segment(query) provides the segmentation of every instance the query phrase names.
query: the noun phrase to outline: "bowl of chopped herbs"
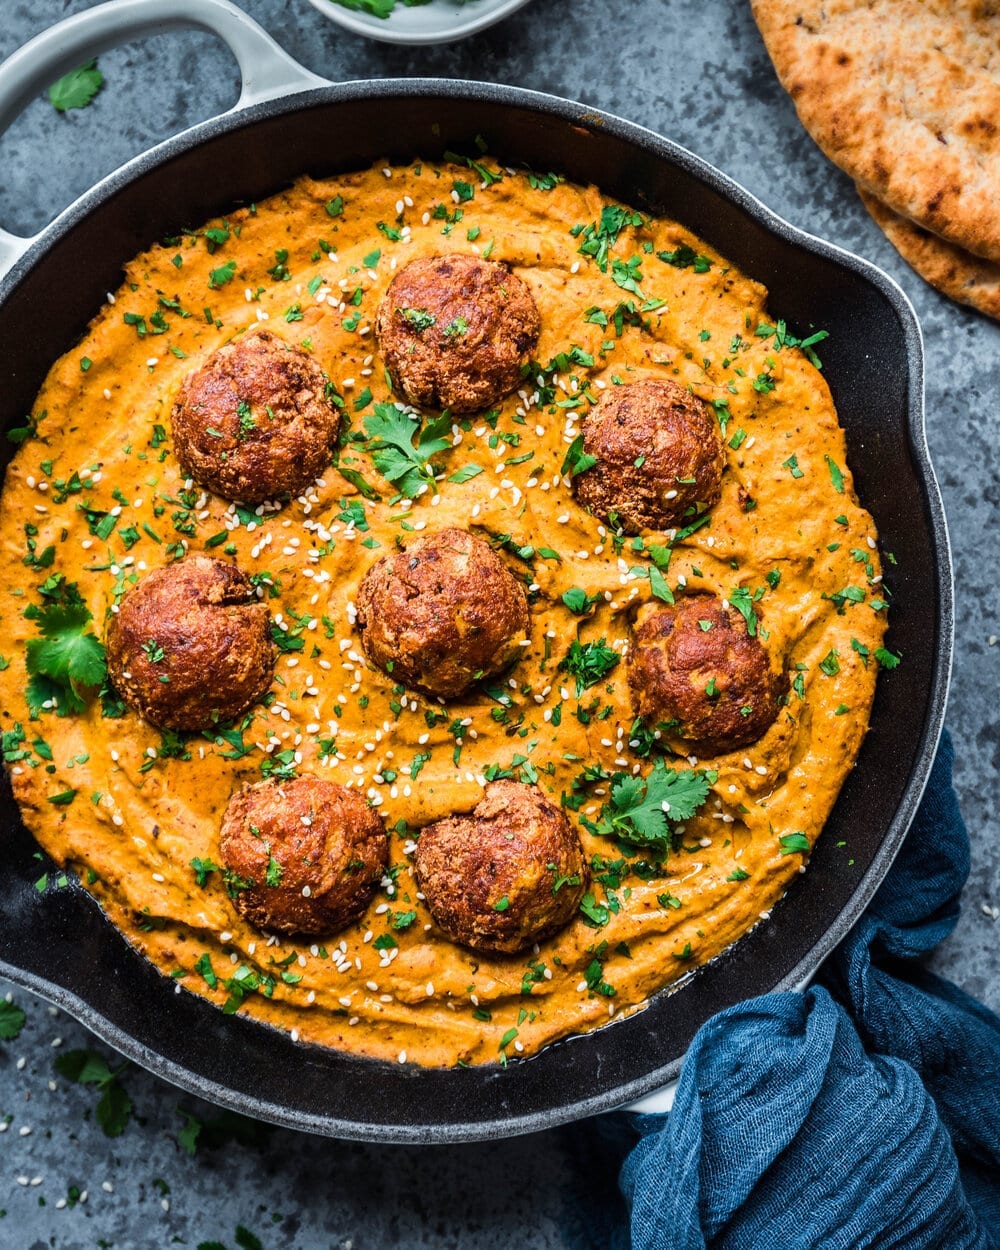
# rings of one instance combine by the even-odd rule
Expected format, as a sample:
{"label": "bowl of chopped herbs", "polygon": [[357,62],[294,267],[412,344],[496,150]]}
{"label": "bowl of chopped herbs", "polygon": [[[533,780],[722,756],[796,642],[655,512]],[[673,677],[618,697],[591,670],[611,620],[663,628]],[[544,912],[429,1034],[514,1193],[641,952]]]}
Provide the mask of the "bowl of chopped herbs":
{"label": "bowl of chopped herbs", "polygon": [[413,45],[426,45],[453,42],[485,30],[527,4],[530,0],[308,0],[315,8],[333,21],[355,33],[386,42]]}

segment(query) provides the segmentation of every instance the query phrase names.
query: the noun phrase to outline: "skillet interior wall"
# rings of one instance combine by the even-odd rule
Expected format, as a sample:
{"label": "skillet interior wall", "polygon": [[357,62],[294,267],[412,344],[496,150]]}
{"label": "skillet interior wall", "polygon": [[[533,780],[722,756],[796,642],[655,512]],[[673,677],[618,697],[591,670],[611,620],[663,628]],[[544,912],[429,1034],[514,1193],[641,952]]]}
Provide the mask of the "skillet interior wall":
{"label": "skillet interior wall", "polygon": [[[332,93],[348,98],[299,111],[291,125],[284,118],[292,106],[264,107],[261,119],[232,136],[212,122],[200,131],[216,137],[166,163],[132,187],[115,189],[108,202],[64,234],[0,310],[0,339],[18,347],[6,356],[0,411],[6,429],[21,422],[52,360],[69,347],[120,276],[121,260],[164,234],[280,188],[300,172],[335,173],[367,164],[376,157],[438,156],[446,147],[470,151],[479,133],[499,158],[558,170],[578,182],[592,180],[627,203],[676,216],[771,288],[770,305],[801,332],[812,323],[832,332],[823,355],[849,443],[860,495],[875,515],[885,545],[900,560],[892,582],[898,597],[888,644],[905,653],[908,662],[880,687],[868,741],[797,894],[727,958],[692,980],[677,998],[607,1031],[602,1086],[654,1085],[669,1072],[699,1023],[726,1001],[727,985],[751,994],[773,987],[776,965],[788,975],[824,935],[879,847],[919,754],[939,627],[928,521],[918,478],[902,440],[910,394],[904,329],[889,300],[824,258],[794,253],[691,173],[637,151],[610,131],[598,133],[495,100],[491,88],[460,106],[439,98],[365,100],[348,88]],[[443,1073],[421,1086],[429,1121],[509,1114],[517,1106],[551,1107],[590,1093],[593,1066],[578,1043],[572,1041],[506,1073],[500,1086],[492,1075],[477,1080],[477,1107],[467,1107],[459,1085],[470,1073]],[[16,840],[16,874],[24,886],[38,874],[31,841],[19,829],[8,799],[4,813],[5,839]],[[245,1022],[227,1021],[226,1038],[251,1054],[271,1055],[273,1042]],[[69,894],[48,919],[56,947],[68,941],[79,920]],[[394,1123],[399,1114],[390,1089],[369,1109],[373,1122]],[[163,993],[157,977],[135,971],[137,994]],[[848,837],[855,864],[852,876],[832,846]],[[207,1020],[192,1006],[186,1027],[205,1029]],[[665,1062],[648,1080],[650,1046]],[[120,1005],[120,1028],[136,1013]],[[229,1065],[219,1061],[216,1075],[225,1080]],[[58,978],[74,981],[68,964]]]}

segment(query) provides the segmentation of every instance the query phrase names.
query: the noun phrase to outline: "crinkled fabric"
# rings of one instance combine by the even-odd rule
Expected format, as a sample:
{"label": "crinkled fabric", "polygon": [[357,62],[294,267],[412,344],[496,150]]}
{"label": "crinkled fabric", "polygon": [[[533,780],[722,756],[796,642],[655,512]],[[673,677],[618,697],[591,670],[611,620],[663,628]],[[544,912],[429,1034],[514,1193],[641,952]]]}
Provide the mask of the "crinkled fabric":
{"label": "crinkled fabric", "polygon": [[573,1129],[568,1141],[577,1161],[576,1190],[567,1203],[566,1240],[576,1250],[960,1250],[1000,1250],[1000,1018],[952,985],[926,971],[918,961],[956,926],[959,895],[969,872],[969,842],[951,782],[953,751],[945,734],[922,804],[898,858],[868,909],[805,993],[772,993],[725,1010],[701,1027],[685,1058],[672,1112],[661,1116],[610,1115]]}

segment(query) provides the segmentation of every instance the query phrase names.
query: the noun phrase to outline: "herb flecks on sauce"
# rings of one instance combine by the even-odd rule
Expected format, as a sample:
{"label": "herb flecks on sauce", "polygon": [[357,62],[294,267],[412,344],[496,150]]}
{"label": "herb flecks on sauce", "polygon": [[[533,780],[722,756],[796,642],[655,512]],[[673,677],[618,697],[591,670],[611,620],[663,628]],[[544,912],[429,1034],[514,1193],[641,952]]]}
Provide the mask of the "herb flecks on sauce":
{"label": "herb flecks on sauce", "polygon": [[[508,170],[473,145],[451,163],[387,167],[297,187],[167,239],[127,266],[125,283],[9,436],[19,447],[9,475],[0,530],[18,573],[0,593],[3,756],[33,831],[58,862],[71,861],[128,937],[186,990],[206,994],[227,1011],[258,1015],[303,1038],[412,1063],[510,1063],[555,1039],[632,1010],[657,988],[722,950],[779,899],[815,842],[840,782],[824,762],[856,753],[877,673],[900,660],[883,642],[888,593],[870,519],[855,500],[844,441],[815,353],[825,336],[817,327],[790,327],[768,313],[763,290],[687,231],[540,172]],[[202,551],[239,562],[272,614],[277,663],[271,691],[237,722],[195,736],[144,726],[105,683],[102,640],[108,616],[146,571]],[[533,952],[489,962],[441,940],[414,885],[410,858],[421,826],[476,804],[488,780],[506,777],[538,786],[582,832],[592,878],[574,923]],[[247,885],[219,868],[218,817],[231,793],[244,784],[310,772],[359,788],[387,820],[392,864],[368,913],[354,926],[315,943],[262,937],[236,916],[228,894]],[[261,322],[323,365],[342,425],[332,464],[299,500],[230,505],[183,479],[170,439],[170,407],[182,378],[214,349]],[[533,620],[519,663],[445,707],[368,668],[354,612],[358,583],[369,563],[447,525],[465,526],[491,544],[526,589]],[[543,333],[517,390],[495,409],[468,415],[411,412],[392,389],[374,343],[375,311],[393,275],[413,257],[460,250],[512,265],[537,295]],[[792,689],[766,741],[716,759],[675,737],[677,725],[638,722],[628,693],[627,660],[635,618],[693,590],[716,593],[774,653],[786,656]],[[728,445],[722,502],[671,532],[633,536],[580,511],[571,479],[598,466],[583,449],[583,421],[604,392],[648,371],[675,380],[708,403]],[[457,315],[439,326],[420,308],[402,311],[415,332],[445,333],[457,351],[471,331]],[[255,394],[236,413],[243,439],[275,418]],[[812,807],[784,779],[792,757],[813,770]],[[279,861],[268,851],[260,872],[264,886],[281,887]],[[148,638],[146,657],[155,670],[163,640]]]}

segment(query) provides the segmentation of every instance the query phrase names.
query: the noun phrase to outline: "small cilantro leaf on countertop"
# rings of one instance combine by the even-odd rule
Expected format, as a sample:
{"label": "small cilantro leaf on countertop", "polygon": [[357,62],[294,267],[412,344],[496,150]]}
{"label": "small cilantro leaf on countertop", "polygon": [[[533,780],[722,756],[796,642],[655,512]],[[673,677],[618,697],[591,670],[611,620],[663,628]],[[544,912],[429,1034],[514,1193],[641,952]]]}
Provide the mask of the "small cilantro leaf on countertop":
{"label": "small cilantro leaf on countertop", "polygon": [[96,58],[69,72],[48,88],[49,100],[57,111],[64,112],[73,109],[82,109],[91,103],[101,88],[104,82],[103,74],[97,68]]}
{"label": "small cilantro leaf on countertop", "polygon": [[129,1096],[117,1078],[129,1065],[127,1060],[116,1070],[110,1069],[104,1058],[95,1052],[84,1050],[68,1051],[56,1059],[55,1066],[60,1075],[76,1083],[94,1085],[103,1092],[96,1108],[96,1118],[106,1136],[113,1137],[121,1135],[131,1116],[132,1106]]}
{"label": "small cilantro leaf on countertop", "polygon": [[26,1014],[22,1009],[12,1002],[0,999],[0,1041],[11,1041],[18,1038],[26,1022]]}

